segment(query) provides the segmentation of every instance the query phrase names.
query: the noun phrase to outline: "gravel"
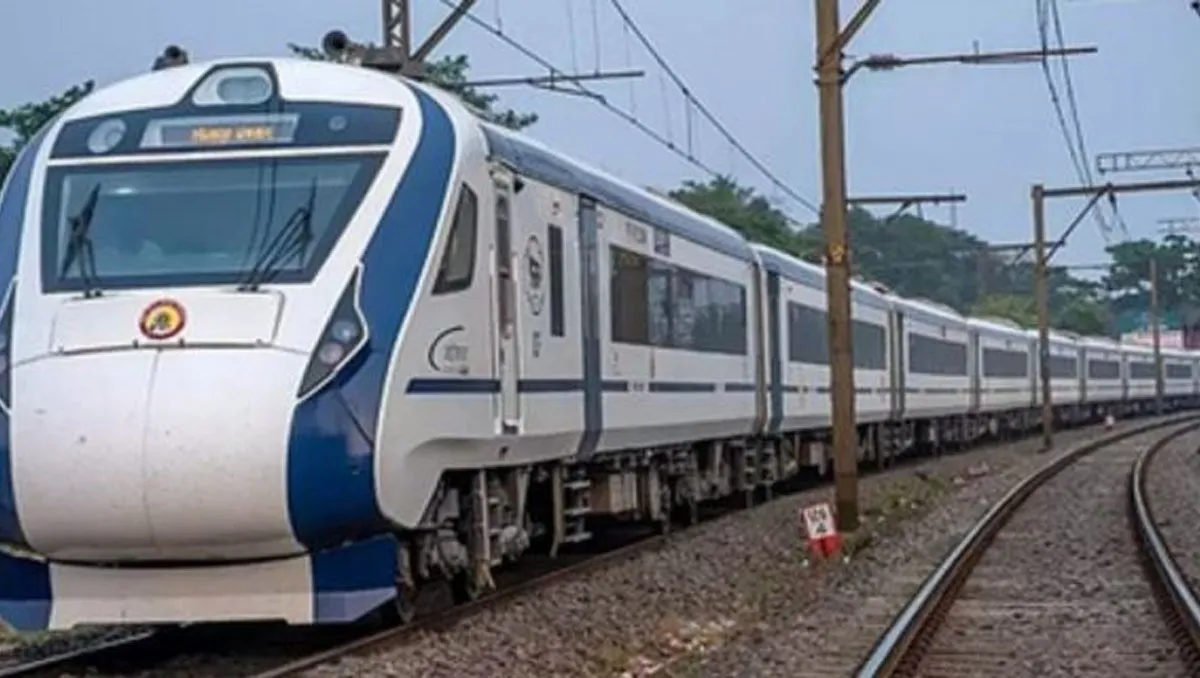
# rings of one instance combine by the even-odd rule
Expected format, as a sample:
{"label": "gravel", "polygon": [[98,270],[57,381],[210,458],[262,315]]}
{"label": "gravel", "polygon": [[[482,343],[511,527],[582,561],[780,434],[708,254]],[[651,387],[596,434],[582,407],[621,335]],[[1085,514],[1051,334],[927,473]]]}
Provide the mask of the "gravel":
{"label": "gravel", "polygon": [[[923,460],[861,479],[864,528],[847,544],[848,559],[829,563],[811,563],[801,536],[800,506],[833,498],[830,486],[806,492],[673,535],[671,544],[575,581],[565,581],[467,619],[448,631],[424,634],[388,652],[344,659],[304,674],[314,678],[373,676],[527,677],[532,676],[798,676],[802,665],[815,676],[846,675],[934,564],[982,512],[1009,487],[1050,458],[1037,452],[1037,439]],[[148,671],[86,673],[92,675],[174,678],[231,678],[265,668],[276,653],[263,647],[264,653],[239,651],[184,656]],[[1059,448],[1102,433],[1096,429],[1059,433]],[[54,634],[54,645],[84,644],[83,634]],[[0,663],[5,655],[0,635]]]}
{"label": "gravel", "polygon": [[[1018,672],[1041,676],[1190,676],[1160,612],[1131,530],[1128,499],[1128,478],[1135,458],[1164,432],[1143,434],[1074,463],[1033,494],[996,539],[972,575],[933,644],[922,670],[925,676],[1008,675]],[[1194,447],[1200,435],[1192,434],[1184,438]]]}
{"label": "gravel", "polygon": [[140,627],[128,627],[124,628],[96,628],[66,631],[46,632],[23,634],[11,634],[0,630],[0,669],[65,653],[82,647],[96,645],[121,639],[145,631]]}
{"label": "gravel", "polygon": [[1146,496],[1164,541],[1174,557],[1177,565],[1194,590],[1200,590],[1200,451],[1196,437],[1189,436],[1174,442],[1156,454],[1146,469]]}
{"label": "gravel", "polygon": [[[1035,439],[927,460],[863,479],[860,485],[866,525],[847,546],[852,555],[845,562],[811,563],[800,533],[799,507],[832,496],[831,487],[809,491],[676,535],[671,547],[647,553],[581,579],[561,583],[470,618],[447,632],[427,633],[391,651],[344,659],[304,674],[313,678],[440,676],[472,677],[701,675],[726,676],[797,676],[804,669],[814,676],[846,675],[863,655],[900,605],[960,535],[1009,487],[1048,460]],[[1059,447],[1100,434],[1093,429],[1059,434]]]}

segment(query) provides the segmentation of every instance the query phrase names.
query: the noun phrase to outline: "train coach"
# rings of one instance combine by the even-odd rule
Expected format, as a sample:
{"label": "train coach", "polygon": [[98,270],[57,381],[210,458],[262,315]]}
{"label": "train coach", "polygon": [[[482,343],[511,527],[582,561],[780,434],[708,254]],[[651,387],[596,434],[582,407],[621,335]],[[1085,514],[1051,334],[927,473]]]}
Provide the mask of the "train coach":
{"label": "train coach", "polygon": [[1085,362],[1084,380],[1085,398],[1089,406],[1097,410],[1097,414],[1103,413],[1122,414],[1121,410],[1126,399],[1123,360],[1119,343],[1106,339],[1087,336],[1079,341]]}
{"label": "train coach", "polygon": [[1142,346],[1128,345],[1120,347],[1125,369],[1126,400],[1134,410],[1148,408],[1156,393],[1156,372],[1153,353],[1150,348]]}
{"label": "train coach", "polygon": [[1009,320],[990,318],[969,318],[967,322],[972,334],[975,375],[972,386],[974,399],[973,411],[980,416],[982,429],[992,434],[1029,429],[1032,425],[1032,412],[1037,400],[1035,367],[1036,361],[1036,342],[1019,326]]}
{"label": "train coach", "polygon": [[1164,348],[1160,350],[1162,362],[1162,373],[1164,384],[1164,395],[1168,405],[1182,404],[1196,394],[1195,367],[1195,357],[1187,352],[1177,349]]}
{"label": "train coach", "polygon": [[[379,71],[335,63],[260,58],[178,65],[112,85],[85,98],[37,134],[16,160],[0,196],[0,542],[0,619],[21,630],[108,624],[281,620],[293,624],[342,623],[380,612],[408,620],[420,586],[446,582],[460,601],[493,586],[492,571],[536,548],[555,553],[615,521],[693,521],[702,501],[732,497],[751,503],[782,478],[829,468],[829,363],[822,269],[756,244],[716,221],[480,119],[450,94]],[[1037,422],[1031,335],[857,282],[853,284],[852,329],[860,458],[878,461]],[[1067,421],[1086,419],[1088,393],[1081,378],[1082,340],[1056,333],[1051,346],[1056,408]],[[1121,347],[1123,404],[1147,402],[1144,351]],[[1173,356],[1172,388],[1196,390],[1194,355]]]}
{"label": "train coach", "polygon": [[[755,245],[765,279],[766,376],[768,410],[765,436],[784,436],[792,449],[802,449],[801,464],[824,474],[831,464],[828,447],[812,434],[827,431],[831,424],[830,364],[824,269],[773,249]],[[878,461],[893,452],[879,436],[880,426],[889,421],[902,419],[903,402],[897,389],[895,350],[891,340],[895,306],[889,295],[862,282],[851,281],[852,352],[855,381],[855,411],[862,430],[863,444],[859,446],[859,459]]]}

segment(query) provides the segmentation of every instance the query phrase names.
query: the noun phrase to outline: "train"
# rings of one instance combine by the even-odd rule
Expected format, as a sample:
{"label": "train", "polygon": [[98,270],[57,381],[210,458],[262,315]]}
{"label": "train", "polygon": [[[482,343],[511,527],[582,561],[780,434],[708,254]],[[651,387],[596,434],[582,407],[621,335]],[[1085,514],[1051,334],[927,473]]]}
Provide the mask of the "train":
{"label": "train", "polygon": [[[419,591],[446,586],[458,601],[470,601],[492,588],[497,568],[517,566],[534,551],[554,555],[620,524],[694,523],[702,503],[723,499],[752,505],[781,480],[830,472],[829,355],[824,268],[751,241],[722,223],[488,121],[445,90],[356,61],[243,58],[194,63],[178,59],[94,92],[47,125],[20,151],[0,196],[0,620],[21,631],[100,625],[161,625],[254,621],[309,625],[350,623],[380,615],[410,621]],[[965,317],[945,306],[856,280],[852,284],[852,335],[859,460],[873,464],[1031,430],[1040,424],[1037,335],[1004,320]],[[1150,349],[1055,332],[1050,349],[1054,412],[1060,426],[1147,411],[1156,403],[1154,357]],[[1166,407],[1192,406],[1200,393],[1199,353],[1163,350]]]}

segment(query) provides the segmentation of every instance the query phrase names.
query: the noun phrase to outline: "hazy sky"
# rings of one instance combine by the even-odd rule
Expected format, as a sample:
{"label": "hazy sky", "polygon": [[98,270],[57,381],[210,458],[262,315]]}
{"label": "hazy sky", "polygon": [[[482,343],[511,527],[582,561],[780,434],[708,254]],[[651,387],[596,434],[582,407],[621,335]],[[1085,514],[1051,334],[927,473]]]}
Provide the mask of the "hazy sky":
{"label": "hazy sky", "polygon": [[[856,75],[846,98],[850,194],[960,191],[969,198],[957,211],[957,225],[993,242],[1026,241],[1030,236],[1029,184],[1068,185],[1077,183],[1039,65],[983,67],[941,66]],[[357,38],[379,39],[379,0],[207,0],[203,3],[127,0],[35,2],[4,1],[5,50],[11,57],[0,61],[0,108],[40,99],[90,77],[102,85],[146,69],[164,45],[175,42],[190,50],[193,59],[285,53],[287,41],[316,44],[327,30],[338,26]],[[812,0],[624,0],[626,8],[696,95],[736,137],[787,184],[816,203],[819,190]],[[1100,54],[1073,59],[1072,73],[1089,152],[1200,146],[1200,21],[1183,0],[1059,0],[1068,45],[1098,45]],[[682,143],[687,136],[682,98],[631,36],[628,42],[609,0],[479,0],[474,12],[565,70],[645,68],[647,76],[631,87],[626,81],[595,84],[616,106],[634,110],[648,125]],[[887,0],[848,50],[852,56],[883,52],[908,55],[967,51],[976,40],[984,50],[1038,47],[1034,0]],[[543,115],[530,133],[555,147],[640,183],[667,187],[704,175],[588,99],[520,87],[498,90],[504,103]],[[454,31],[438,53],[469,52],[475,78],[539,74],[538,66],[491,35],[466,22]],[[1183,193],[1124,197],[1120,209],[1133,237],[1154,235],[1158,218],[1200,215],[1200,202]],[[705,163],[777,197],[783,197],[708,126],[697,121],[693,149]],[[1104,241],[1090,218],[1067,248],[1062,263],[1100,262]],[[1059,233],[1080,203],[1060,200],[1049,206],[1051,235]],[[420,35],[445,9],[438,0],[415,0]],[[1119,174],[1125,181],[1182,176],[1182,172]],[[805,222],[813,218],[804,207],[785,200],[786,211]],[[951,215],[946,207],[933,207],[925,215],[946,223]],[[848,17],[857,4],[843,0],[842,13]]]}

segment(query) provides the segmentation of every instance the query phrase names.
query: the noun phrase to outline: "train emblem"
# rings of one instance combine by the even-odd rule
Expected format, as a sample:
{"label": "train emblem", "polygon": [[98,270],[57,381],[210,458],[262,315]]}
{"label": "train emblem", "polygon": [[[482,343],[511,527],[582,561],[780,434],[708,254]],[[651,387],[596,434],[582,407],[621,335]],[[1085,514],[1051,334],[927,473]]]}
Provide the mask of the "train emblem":
{"label": "train emblem", "polygon": [[139,321],[139,329],[146,338],[153,340],[166,340],[177,336],[184,328],[186,324],[186,313],[182,305],[173,300],[164,299],[153,302],[143,312]]}

